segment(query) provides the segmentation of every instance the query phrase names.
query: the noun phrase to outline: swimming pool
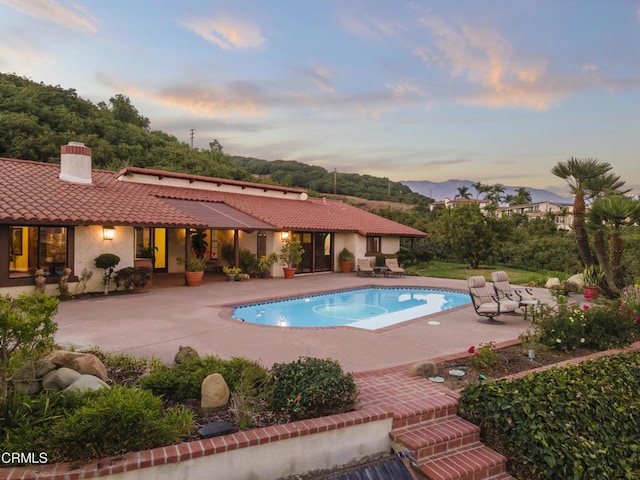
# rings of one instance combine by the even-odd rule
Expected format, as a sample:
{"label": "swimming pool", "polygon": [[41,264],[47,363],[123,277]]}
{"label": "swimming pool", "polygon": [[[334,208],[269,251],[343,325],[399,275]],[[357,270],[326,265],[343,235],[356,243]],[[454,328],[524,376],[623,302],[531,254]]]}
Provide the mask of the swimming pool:
{"label": "swimming pool", "polygon": [[374,330],[423,316],[439,312],[471,303],[469,295],[461,292],[413,287],[371,287],[310,295],[280,300],[241,305],[236,305],[232,317],[243,321],[262,325],[286,327],[314,327],[347,326]]}

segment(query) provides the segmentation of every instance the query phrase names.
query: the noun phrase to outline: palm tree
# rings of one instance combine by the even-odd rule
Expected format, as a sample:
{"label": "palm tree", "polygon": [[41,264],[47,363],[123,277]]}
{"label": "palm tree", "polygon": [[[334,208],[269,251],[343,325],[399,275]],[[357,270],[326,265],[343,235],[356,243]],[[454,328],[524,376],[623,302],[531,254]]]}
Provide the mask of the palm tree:
{"label": "palm tree", "polygon": [[586,200],[590,199],[593,195],[588,182],[595,182],[598,177],[605,177],[612,168],[610,164],[606,162],[601,162],[596,159],[591,158],[581,159],[572,157],[566,161],[562,161],[552,168],[552,174],[567,181],[572,194],[574,195],[573,213],[574,219],[573,224],[573,228],[578,248],[582,261],[585,266],[589,266],[594,263],[589,244],[585,223]]}
{"label": "palm tree", "polygon": [[478,182],[473,183],[472,186],[476,191],[476,199],[479,199],[479,194],[482,193],[486,193],[490,190],[490,186],[484,184],[478,181]]}
{"label": "palm tree", "polygon": [[471,197],[471,193],[469,192],[469,188],[466,186],[461,186],[457,188],[459,194],[455,195],[454,199],[459,198],[464,199],[468,199]]}
{"label": "palm tree", "polygon": [[515,195],[513,199],[514,204],[518,205],[531,203],[532,199],[531,193],[524,187],[518,187],[515,191]]}
{"label": "palm tree", "polygon": [[[596,239],[595,248],[599,261],[604,273],[608,288],[612,296],[618,296],[620,288],[624,287],[624,278],[622,266],[622,257],[624,250],[624,242],[622,238],[622,233],[640,221],[640,202],[623,195],[611,195],[597,198],[593,203],[589,212],[589,220],[599,234],[600,238]],[[609,233],[609,249],[607,262],[607,253],[604,246],[604,233]]]}

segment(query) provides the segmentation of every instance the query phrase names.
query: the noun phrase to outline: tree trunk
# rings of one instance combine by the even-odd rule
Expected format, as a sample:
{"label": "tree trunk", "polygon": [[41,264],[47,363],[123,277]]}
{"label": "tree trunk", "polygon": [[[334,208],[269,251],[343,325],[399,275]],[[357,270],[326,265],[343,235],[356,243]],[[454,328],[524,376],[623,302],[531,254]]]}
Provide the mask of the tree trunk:
{"label": "tree trunk", "polygon": [[574,206],[573,211],[574,219],[573,228],[575,235],[577,245],[582,261],[585,266],[589,266],[593,264],[593,259],[585,226],[585,206],[584,195],[581,193],[576,193],[574,200]]}
{"label": "tree trunk", "polygon": [[624,279],[622,265],[622,258],[624,247],[624,243],[621,237],[617,234],[613,234],[610,239],[609,245],[610,249],[609,256],[610,254],[611,268],[615,284],[619,288],[624,288]]}
{"label": "tree trunk", "polygon": [[616,284],[607,253],[607,247],[602,229],[597,229],[594,233],[594,248],[598,262],[604,274],[606,286],[605,291],[607,297],[616,298],[619,296],[619,290]]}

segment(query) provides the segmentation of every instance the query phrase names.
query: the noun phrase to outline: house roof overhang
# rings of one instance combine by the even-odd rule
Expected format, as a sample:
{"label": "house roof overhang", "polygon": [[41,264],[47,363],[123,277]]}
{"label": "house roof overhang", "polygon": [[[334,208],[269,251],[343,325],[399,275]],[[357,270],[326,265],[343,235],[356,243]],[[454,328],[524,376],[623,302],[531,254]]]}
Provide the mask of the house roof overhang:
{"label": "house roof overhang", "polygon": [[216,229],[268,230],[277,230],[277,228],[252,216],[238,210],[222,202],[215,202],[162,198],[161,200],[176,209],[204,224],[209,228]]}

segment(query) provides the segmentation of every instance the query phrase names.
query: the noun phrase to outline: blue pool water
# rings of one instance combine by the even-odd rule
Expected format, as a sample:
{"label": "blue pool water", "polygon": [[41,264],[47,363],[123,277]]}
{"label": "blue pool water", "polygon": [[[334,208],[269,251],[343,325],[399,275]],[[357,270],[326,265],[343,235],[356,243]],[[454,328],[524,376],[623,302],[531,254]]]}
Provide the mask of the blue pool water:
{"label": "blue pool water", "polygon": [[310,327],[347,326],[373,330],[472,303],[467,293],[443,290],[418,288],[375,288],[371,287],[316,295],[311,295],[276,301],[237,306],[231,317],[248,322],[263,325],[289,327]]}

